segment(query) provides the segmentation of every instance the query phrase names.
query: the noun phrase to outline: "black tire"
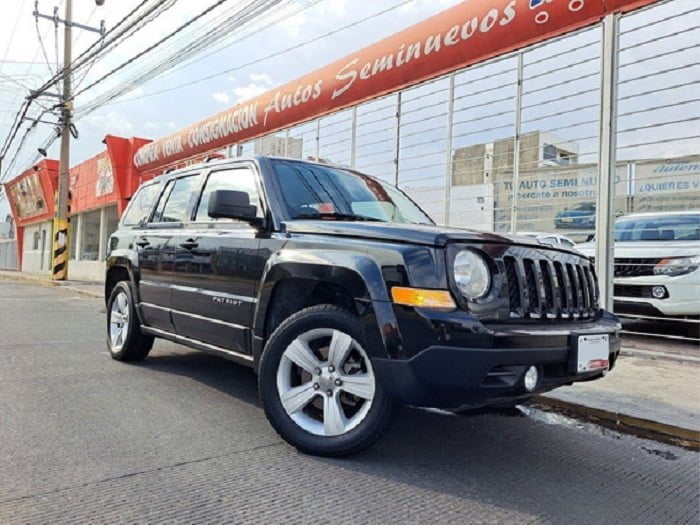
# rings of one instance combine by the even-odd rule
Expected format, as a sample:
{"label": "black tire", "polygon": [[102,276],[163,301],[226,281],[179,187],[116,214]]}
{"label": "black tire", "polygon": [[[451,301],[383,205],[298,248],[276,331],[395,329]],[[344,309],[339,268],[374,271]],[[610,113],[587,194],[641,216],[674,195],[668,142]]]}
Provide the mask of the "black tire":
{"label": "black tire", "polygon": [[[154,342],[154,338],[142,332],[136,311],[131,290],[127,281],[121,281],[116,284],[107,303],[107,343],[108,349],[112,358],[119,361],[139,361],[144,359],[149,354]],[[119,300],[120,295],[126,299],[126,308],[128,312],[128,323],[126,327],[126,332],[122,336],[121,343],[115,344],[111,334],[111,329],[114,303]]]}
{"label": "black tire", "polygon": [[370,446],[378,440],[392,420],[396,412],[396,405],[386,397],[374,375],[374,396],[364,417],[357,425],[346,432],[338,435],[318,435],[306,430],[296,423],[284,408],[278,391],[277,376],[284,352],[295,339],[311,330],[322,329],[337,330],[352,337],[364,350],[366,346],[357,318],[346,311],[333,305],[320,305],[305,309],[291,316],[277,328],[267,342],[261,360],[258,380],[259,392],[267,418],[278,434],[287,442],[302,452],[313,455],[335,457],[354,454]]}

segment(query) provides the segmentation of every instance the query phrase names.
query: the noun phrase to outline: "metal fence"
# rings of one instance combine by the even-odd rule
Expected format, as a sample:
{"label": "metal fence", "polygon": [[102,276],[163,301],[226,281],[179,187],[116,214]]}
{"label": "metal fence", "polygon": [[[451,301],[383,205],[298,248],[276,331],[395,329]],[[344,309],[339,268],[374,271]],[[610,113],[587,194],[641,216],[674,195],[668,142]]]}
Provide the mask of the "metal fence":
{"label": "metal fence", "polygon": [[[695,0],[670,0],[624,16],[611,15],[602,23],[297,126],[232,148],[235,155],[267,154],[316,159],[351,167],[399,185],[440,224],[500,232],[515,232],[567,237],[578,243],[583,252],[607,262],[612,246],[584,242],[612,226],[614,220],[632,213],[700,209],[700,59],[699,7]],[[688,312],[677,308],[667,313],[651,309],[628,312],[622,304],[641,299],[624,295],[653,293],[642,277],[676,252],[647,257],[650,270],[642,273],[631,291],[619,282],[638,253],[615,257],[615,266],[598,264],[602,289],[611,296],[615,274],[616,307],[623,316],[653,320],[661,316],[699,325],[697,319],[687,319],[687,314],[700,314],[700,300],[688,302]],[[700,281],[687,283],[700,298]],[[615,243],[618,255],[626,253],[622,242]],[[688,249],[700,256],[700,245]]]}

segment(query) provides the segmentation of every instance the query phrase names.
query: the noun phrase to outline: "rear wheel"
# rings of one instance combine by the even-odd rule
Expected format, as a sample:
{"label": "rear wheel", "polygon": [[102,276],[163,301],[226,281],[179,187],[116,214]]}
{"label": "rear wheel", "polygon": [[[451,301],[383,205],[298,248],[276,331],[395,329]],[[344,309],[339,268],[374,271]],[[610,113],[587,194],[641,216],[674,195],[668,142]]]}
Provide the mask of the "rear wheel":
{"label": "rear wheel", "polygon": [[369,446],[379,438],[390,421],[395,408],[385,395],[378,383],[355,316],[335,306],[323,305],[302,310],[285,321],[272,335],[264,351],[260,367],[259,388],[266,414],[276,431],[288,442],[303,452],[326,456],[338,456],[352,454]]}
{"label": "rear wheel", "polygon": [[154,341],[153,337],[144,334],[141,330],[133,301],[133,297],[127,281],[121,281],[114,286],[107,305],[107,345],[112,358],[121,361],[138,361],[144,359],[150,351]]}

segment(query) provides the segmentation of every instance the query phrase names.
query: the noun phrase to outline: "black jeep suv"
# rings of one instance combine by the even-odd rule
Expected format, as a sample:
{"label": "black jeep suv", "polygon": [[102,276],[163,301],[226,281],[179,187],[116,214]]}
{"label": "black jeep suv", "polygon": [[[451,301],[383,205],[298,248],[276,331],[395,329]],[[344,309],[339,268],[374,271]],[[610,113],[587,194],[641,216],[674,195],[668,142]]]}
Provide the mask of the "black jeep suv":
{"label": "black jeep suv", "polygon": [[166,339],[252,366],[258,372],[259,390],[266,415],[279,434],[299,450],[320,455],[344,455],[360,450],[379,438],[399,404],[460,409],[511,404],[558,386],[602,377],[614,364],[620,350],[619,320],[598,306],[597,282],[590,261],[576,252],[540,244],[526,238],[439,227],[399,189],[380,180],[342,167],[278,158],[260,157],[212,162],[161,176],[141,186],[123,216],[118,230],[110,239],[106,278],[108,346],[114,360],[133,361],[146,358],[156,337]]}

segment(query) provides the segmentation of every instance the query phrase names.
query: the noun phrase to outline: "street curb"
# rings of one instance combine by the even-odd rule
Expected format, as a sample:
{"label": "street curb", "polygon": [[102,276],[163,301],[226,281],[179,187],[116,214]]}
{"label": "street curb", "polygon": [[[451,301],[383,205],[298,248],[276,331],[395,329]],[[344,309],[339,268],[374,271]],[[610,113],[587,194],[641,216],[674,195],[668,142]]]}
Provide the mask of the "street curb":
{"label": "street curb", "polygon": [[55,282],[43,277],[29,275],[11,271],[0,271],[0,280],[10,280],[35,284],[47,287],[56,287],[71,291],[82,296],[92,298],[102,298],[104,294],[89,290],[83,289],[78,286],[74,286],[69,282],[63,281]]}
{"label": "street curb", "polygon": [[582,405],[540,395],[535,397],[530,406],[543,410],[553,412],[590,422],[619,432],[682,447],[694,451],[700,451],[700,432],[646,419]]}
{"label": "street curb", "polygon": [[623,347],[620,354],[623,356],[635,357],[645,359],[663,361],[673,361],[679,363],[695,365],[700,365],[700,357],[688,356],[672,353],[639,349],[631,347]]}

